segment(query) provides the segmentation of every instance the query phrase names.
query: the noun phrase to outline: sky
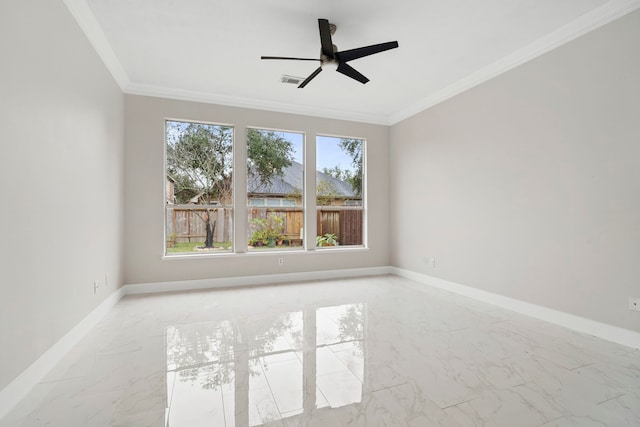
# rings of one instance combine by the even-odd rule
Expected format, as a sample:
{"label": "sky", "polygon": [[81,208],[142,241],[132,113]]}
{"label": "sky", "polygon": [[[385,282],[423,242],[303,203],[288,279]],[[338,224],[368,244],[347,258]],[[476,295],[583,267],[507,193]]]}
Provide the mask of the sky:
{"label": "sky", "polygon": [[[321,171],[325,168],[331,168],[337,165],[343,170],[347,170],[354,171],[351,157],[342,150],[339,146],[341,138],[321,136],[318,136],[316,140],[316,169]],[[277,134],[293,143],[295,151],[294,154],[294,160],[302,164],[302,151],[304,135],[299,133],[281,132],[276,132]]]}
{"label": "sky", "polygon": [[[352,158],[339,147],[339,143],[342,138],[337,137],[317,136],[316,141],[316,170],[322,171],[325,168],[332,168],[337,165],[343,170],[348,170],[354,173],[354,168],[352,164]],[[275,133],[291,142],[294,148],[294,160],[299,163],[303,163],[303,154],[304,134],[293,132],[276,132]],[[168,134],[176,131],[173,128],[182,124],[183,128],[187,126],[188,122],[171,121],[174,127],[166,127]],[[217,126],[212,124],[210,126]]]}

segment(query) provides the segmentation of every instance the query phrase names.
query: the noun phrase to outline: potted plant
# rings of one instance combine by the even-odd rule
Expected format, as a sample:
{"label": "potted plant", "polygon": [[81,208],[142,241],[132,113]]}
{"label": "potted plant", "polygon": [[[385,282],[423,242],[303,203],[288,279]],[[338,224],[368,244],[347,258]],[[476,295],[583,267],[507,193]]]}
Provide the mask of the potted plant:
{"label": "potted plant", "polygon": [[249,238],[249,245],[254,246],[262,246],[262,231],[258,230],[257,230],[252,233],[250,240]]}
{"label": "potted plant", "polygon": [[278,241],[282,240],[282,233],[284,229],[284,219],[274,213],[270,213],[266,218],[255,218],[251,221],[255,229],[249,241],[254,246],[267,246],[272,247],[276,246]]}
{"label": "potted plant", "polygon": [[322,236],[317,236],[316,239],[316,246],[320,247],[325,246],[335,246],[338,244],[337,237],[335,234],[331,233],[327,233]]}

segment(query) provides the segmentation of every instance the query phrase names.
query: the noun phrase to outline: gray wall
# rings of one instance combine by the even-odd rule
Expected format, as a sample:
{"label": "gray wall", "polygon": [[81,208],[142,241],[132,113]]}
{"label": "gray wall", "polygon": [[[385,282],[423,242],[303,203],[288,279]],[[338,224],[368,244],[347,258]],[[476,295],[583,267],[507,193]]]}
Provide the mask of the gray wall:
{"label": "gray wall", "polygon": [[[131,284],[312,271],[385,266],[389,263],[389,207],[388,202],[389,186],[389,127],[313,117],[158,98],[126,95],[126,124],[125,175],[126,243],[125,282]],[[284,254],[247,254],[235,256],[214,256],[195,259],[163,260],[164,242],[164,122],[166,118],[206,121],[233,125],[235,129],[235,180],[246,183],[246,153],[245,138],[247,126],[262,127],[305,132],[308,146],[313,148],[316,134],[324,134],[367,138],[367,160],[368,250],[340,250],[309,253],[300,252]],[[245,218],[246,195],[236,191],[235,196],[237,218]],[[236,243],[241,247],[246,245],[246,235],[239,221],[234,227],[236,231]],[[311,235],[315,236],[315,211],[310,209],[306,227]],[[309,148],[306,152],[306,162],[315,163],[315,151]],[[278,266],[277,259],[281,255],[286,259],[283,266]],[[306,194],[308,206],[316,195]],[[314,174],[307,179],[316,180]]]}
{"label": "gray wall", "polygon": [[[458,96],[391,127],[391,207],[392,265],[637,331],[640,331],[640,316],[628,310],[628,296],[640,296],[640,11],[635,12]],[[436,257],[436,269],[429,268],[424,258]]]}
{"label": "gray wall", "polygon": [[[0,168],[1,197],[0,222],[2,226],[0,252],[0,390],[8,384],[81,320],[123,282],[123,166],[124,100],[121,92],[62,2],[41,0],[28,2],[16,1],[1,7],[0,16]],[[94,296],[93,280],[104,282],[105,273],[108,277],[109,288],[102,287]]]}

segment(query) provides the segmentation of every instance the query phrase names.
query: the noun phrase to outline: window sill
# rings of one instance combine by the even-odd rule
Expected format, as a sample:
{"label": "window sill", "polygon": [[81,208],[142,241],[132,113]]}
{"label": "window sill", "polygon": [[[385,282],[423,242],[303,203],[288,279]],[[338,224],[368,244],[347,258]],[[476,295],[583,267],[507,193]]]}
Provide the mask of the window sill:
{"label": "window sill", "polygon": [[363,246],[351,246],[345,247],[336,246],[332,247],[316,248],[309,250],[281,250],[270,252],[255,251],[249,252],[234,252],[195,254],[187,254],[165,255],[161,256],[161,260],[166,261],[191,260],[202,259],[211,259],[233,257],[256,257],[271,256],[275,257],[285,255],[289,256],[294,255],[328,254],[337,252],[341,253],[350,252],[365,252],[370,250],[370,248]]}

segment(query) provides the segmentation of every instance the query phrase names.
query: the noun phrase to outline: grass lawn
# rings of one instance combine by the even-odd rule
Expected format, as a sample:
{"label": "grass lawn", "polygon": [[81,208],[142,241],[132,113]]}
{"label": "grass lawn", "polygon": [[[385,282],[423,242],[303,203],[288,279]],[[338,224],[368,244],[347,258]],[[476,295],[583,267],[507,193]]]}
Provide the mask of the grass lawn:
{"label": "grass lawn", "polygon": [[[174,247],[167,248],[167,253],[185,253],[194,252],[196,247],[203,247],[205,242],[183,242],[181,243],[176,243]],[[229,242],[220,242],[222,243],[217,243],[213,246],[223,249],[230,249],[232,244]]]}
{"label": "grass lawn", "polygon": [[[167,248],[167,253],[188,253],[197,252],[196,247],[204,247],[204,242],[184,242],[182,243],[176,243],[174,247]],[[263,246],[261,247],[251,247],[249,251],[263,251],[286,250],[290,250],[294,248],[301,249],[301,246],[279,246],[271,247]],[[232,246],[232,242],[221,242],[213,244],[216,248],[220,248],[220,250],[230,250]]]}

